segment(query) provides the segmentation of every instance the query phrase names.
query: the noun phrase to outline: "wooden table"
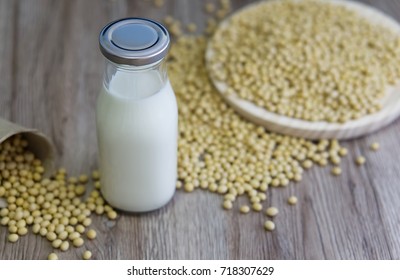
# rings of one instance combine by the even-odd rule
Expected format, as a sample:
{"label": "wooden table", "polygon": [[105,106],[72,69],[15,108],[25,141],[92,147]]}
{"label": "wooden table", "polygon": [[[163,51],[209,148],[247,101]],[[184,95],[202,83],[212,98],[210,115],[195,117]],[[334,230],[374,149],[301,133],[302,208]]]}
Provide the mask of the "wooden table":
{"label": "wooden table", "polygon": [[[270,193],[270,202],[278,206],[281,212],[276,221],[277,229],[271,233],[265,232],[262,226],[265,216],[258,213],[241,215],[236,211],[222,211],[220,197],[207,192],[199,191],[189,194],[179,191],[169,205],[158,211],[142,215],[123,214],[115,223],[102,218],[95,218],[94,223],[99,232],[97,240],[87,243],[87,248],[92,251],[95,259],[400,259],[400,165],[398,165],[400,120],[392,125],[373,135],[344,143],[350,150],[349,156],[342,165],[344,171],[341,177],[331,177],[329,168],[324,169],[316,167],[306,173],[302,182]],[[103,59],[98,48],[98,33],[102,26],[114,19],[130,16],[143,16],[161,20],[167,14],[172,14],[186,23],[194,21],[200,26],[205,26],[206,14],[202,12],[204,1],[166,0],[166,5],[160,9],[153,8],[152,1],[102,1],[86,0],[64,1],[28,0],[22,1],[0,0],[0,116],[30,127],[35,127],[51,137],[55,142],[59,156],[59,164],[66,167],[71,173],[78,174],[92,170],[97,163],[94,104],[102,81]],[[6,227],[0,227],[0,259],[45,259],[52,250],[48,241],[31,233],[14,244],[6,242],[7,232]],[[400,2],[396,0],[365,1],[400,20]],[[62,259],[80,259],[83,248],[59,254]],[[367,155],[367,164],[358,168],[352,160],[359,154]],[[299,204],[293,207],[287,206],[286,199],[292,193],[299,197]],[[369,151],[369,144],[374,141],[381,142],[381,151],[374,153]],[[237,0],[233,3],[236,8],[253,1]]]}

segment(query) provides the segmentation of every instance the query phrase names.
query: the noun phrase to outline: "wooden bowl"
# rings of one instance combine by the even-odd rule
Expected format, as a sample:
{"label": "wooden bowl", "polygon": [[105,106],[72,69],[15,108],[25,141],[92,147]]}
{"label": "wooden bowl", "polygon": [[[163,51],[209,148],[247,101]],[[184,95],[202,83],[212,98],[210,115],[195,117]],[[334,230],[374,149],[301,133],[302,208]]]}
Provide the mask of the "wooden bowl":
{"label": "wooden bowl", "polygon": [[[359,137],[375,131],[387,125],[396,119],[400,114],[400,83],[394,86],[388,86],[386,90],[386,94],[382,101],[382,110],[376,113],[365,116],[359,119],[350,121],[345,123],[312,122],[276,114],[254,104],[235,95],[227,95],[227,84],[210,77],[212,82],[225,101],[236,111],[245,118],[250,121],[262,126],[271,131],[292,136],[301,137],[309,139],[349,139]],[[339,0],[329,0],[330,3],[344,6],[367,18],[370,22],[381,24],[394,31],[400,35],[400,26],[397,22],[380,11],[364,4],[356,2]],[[208,45],[205,56],[208,67],[213,59],[214,54],[211,43],[213,38]],[[257,3],[249,5],[239,10],[235,14],[243,12],[252,9],[256,9],[258,5],[265,5],[265,0]],[[225,28],[229,25],[230,17],[221,22],[217,29]]]}

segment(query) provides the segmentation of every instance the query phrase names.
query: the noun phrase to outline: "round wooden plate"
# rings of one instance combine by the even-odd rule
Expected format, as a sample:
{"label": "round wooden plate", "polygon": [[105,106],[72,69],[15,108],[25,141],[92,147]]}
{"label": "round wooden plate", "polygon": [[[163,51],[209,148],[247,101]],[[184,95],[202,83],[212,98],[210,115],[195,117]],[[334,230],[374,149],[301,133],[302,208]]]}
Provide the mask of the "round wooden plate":
{"label": "round wooden plate", "polygon": [[[303,137],[309,139],[348,139],[362,136],[375,131],[387,125],[400,116],[400,82],[395,86],[387,87],[386,95],[382,100],[382,110],[376,113],[342,124],[338,123],[318,122],[311,122],[279,115],[240,98],[234,94],[229,96],[227,93],[227,85],[210,77],[211,81],[227,103],[233,107],[237,112],[250,121],[262,126],[271,131],[292,136]],[[355,11],[372,22],[382,24],[400,34],[400,26],[397,22],[381,12],[367,5],[356,2],[340,0],[329,0],[330,3],[344,6]],[[212,38],[207,48],[205,56],[207,65],[213,60]],[[235,14],[255,8],[259,5],[265,5],[265,0],[242,8]],[[230,16],[218,25],[218,29],[225,28],[229,25]]]}

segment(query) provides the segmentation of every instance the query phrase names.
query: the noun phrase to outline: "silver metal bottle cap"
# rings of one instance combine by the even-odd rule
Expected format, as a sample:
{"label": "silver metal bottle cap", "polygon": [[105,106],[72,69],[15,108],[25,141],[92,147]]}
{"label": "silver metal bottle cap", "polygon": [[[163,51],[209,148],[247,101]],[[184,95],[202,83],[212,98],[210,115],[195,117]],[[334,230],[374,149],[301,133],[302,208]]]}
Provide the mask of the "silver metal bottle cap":
{"label": "silver metal bottle cap", "polygon": [[170,44],[170,38],[167,29],[159,23],[152,20],[141,18],[125,18],[110,23],[105,26],[100,33],[99,38],[99,43],[101,51],[106,58],[115,63],[120,64],[139,66],[150,64],[158,61],[163,58],[167,54]]}

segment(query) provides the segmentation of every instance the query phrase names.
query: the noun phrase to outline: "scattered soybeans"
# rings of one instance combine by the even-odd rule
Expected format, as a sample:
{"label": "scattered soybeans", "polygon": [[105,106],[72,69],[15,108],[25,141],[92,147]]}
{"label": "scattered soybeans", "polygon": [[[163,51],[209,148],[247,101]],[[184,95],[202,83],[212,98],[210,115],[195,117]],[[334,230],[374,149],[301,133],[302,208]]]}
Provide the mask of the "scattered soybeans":
{"label": "scattered soybeans", "polygon": [[[4,198],[8,204],[6,208],[0,209],[0,224],[8,227],[9,234],[8,240],[15,243],[20,237],[28,234],[30,226],[34,234],[39,234],[50,242],[53,247],[65,252],[70,248],[69,239],[76,248],[82,246],[84,241],[81,237],[86,227],[92,224],[91,216],[95,209],[100,209],[97,214],[105,214],[104,209],[108,209],[106,215],[112,219],[116,218],[117,214],[113,208],[106,204],[99,191],[95,190],[91,191],[88,199],[84,200],[82,196],[86,191],[86,185],[90,178],[84,174],[77,177],[68,177],[65,169],[61,168],[49,178],[41,177],[46,172],[41,162],[29,149],[29,143],[19,134],[6,140],[0,144],[0,197]],[[94,180],[100,180],[100,173],[95,169],[90,177]],[[95,205],[93,209],[88,209],[91,204]],[[93,233],[88,236],[89,240]]]}
{"label": "scattered soybeans", "polygon": [[[244,205],[239,208],[240,213],[248,213],[251,209],[256,212],[262,210],[261,202],[266,200],[269,186],[280,187],[288,185],[290,181],[301,181],[304,171],[312,166],[336,162],[345,154],[344,149],[337,140],[330,140],[310,141],[305,139],[286,136],[268,132],[262,127],[246,121],[234,112],[223,100],[215,90],[209,80],[205,64],[203,59],[207,41],[204,36],[196,37],[182,36],[172,46],[169,57],[169,76],[176,92],[180,116],[179,129],[181,133],[178,142],[179,149],[178,158],[178,179],[177,188],[182,188],[189,193],[197,189],[211,192],[221,196],[223,208],[229,208],[237,202],[239,196],[246,196],[251,206]],[[208,184],[202,187],[205,180]]]}

